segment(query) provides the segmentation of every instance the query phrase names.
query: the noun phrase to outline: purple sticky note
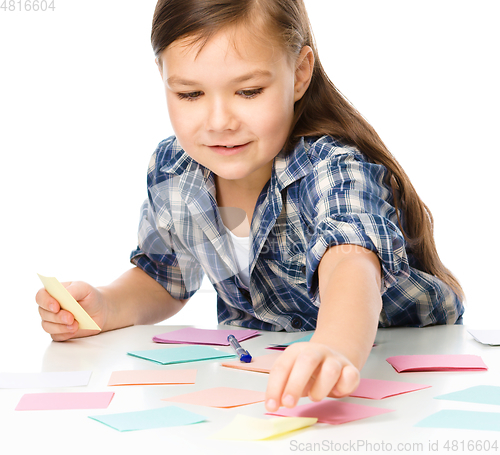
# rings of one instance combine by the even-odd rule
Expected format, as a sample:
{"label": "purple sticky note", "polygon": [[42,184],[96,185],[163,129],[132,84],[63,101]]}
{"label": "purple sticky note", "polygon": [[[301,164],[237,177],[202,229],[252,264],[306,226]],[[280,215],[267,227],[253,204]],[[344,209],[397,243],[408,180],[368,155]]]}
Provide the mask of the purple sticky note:
{"label": "purple sticky note", "polygon": [[482,360],[481,357],[476,355],[463,354],[461,355],[403,355],[390,357],[386,359],[394,368],[398,373],[403,372],[443,371],[454,371],[463,370],[468,371],[487,370],[487,367]]}
{"label": "purple sticky note", "polygon": [[217,330],[190,328],[184,328],[154,336],[152,341],[159,343],[184,344],[195,344],[218,345],[228,346],[229,344],[227,338],[231,333],[238,341],[242,341],[260,334],[255,330],[246,329],[242,330]]}
{"label": "purple sticky note", "polygon": [[339,401],[332,399],[326,399],[320,402],[301,405],[291,409],[282,408],[276,412],[266,414],[288,417],[314,417],[318,418],[318,422],[336,425],[352,421],[370,417],[389,412],[393,412],[393,410]]}
{"label": "purple sticky note", "polygon": [[82,409],[103,409],[108,407],[114,395],[114,392],[83,392],[79,393],[36,393],[23,395],[15,410],[19,411],[34,410],[59,410]]}
{"label": "purple sticky note", "polygon": [[354,397],[374,399],[381,399],[430,387],[429,385],[418,384],[396,381],[362,378],[357,389],[348,396]]}

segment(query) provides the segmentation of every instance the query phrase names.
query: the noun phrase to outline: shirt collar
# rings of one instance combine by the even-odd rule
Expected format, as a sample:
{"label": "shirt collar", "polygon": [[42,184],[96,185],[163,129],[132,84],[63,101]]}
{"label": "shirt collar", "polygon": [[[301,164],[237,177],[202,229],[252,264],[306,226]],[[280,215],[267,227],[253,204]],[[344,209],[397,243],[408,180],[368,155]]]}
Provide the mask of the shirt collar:
{"label": "shirt collar", "polygon": [[276,179],[275,182],[276,186],[279,191],[308,174],[312,171],[313,166],[308,153],[310,147],[310,143],[302,137],[291,152],[286,152],[282,151],[276,156],[274,166],[274,174],[272,178]]}
{"label": "shirt collar", "polygon": [[183,149],[175,137],[172,142],[169,146],[170,152],[170,156],[166,163],[160,169],[161,172],[178,175],[181,175],[194,161]]}
{"label": "shirt collar", "polygon": [[[308,174],[312,171],[313,166],[308,153],[310,146],[310,141],[301,138],[297,144],[291,152],[287,152],[281,151],[275,158],[273,173],[271,180],[279,191]],[[172,148],[172,157],[160,170],[166,173],[181,175],[187,172],[192,177],[187,179],[189,181],[188,186],[192,189],[196,187],[201,183],[198,179],[203,175],[204,181],[213,183],[213,175],[211,171],[200,165],[186,153],[175,139],[171,146]],[[193,185],[193,180],[198,180],[198,185]]]}

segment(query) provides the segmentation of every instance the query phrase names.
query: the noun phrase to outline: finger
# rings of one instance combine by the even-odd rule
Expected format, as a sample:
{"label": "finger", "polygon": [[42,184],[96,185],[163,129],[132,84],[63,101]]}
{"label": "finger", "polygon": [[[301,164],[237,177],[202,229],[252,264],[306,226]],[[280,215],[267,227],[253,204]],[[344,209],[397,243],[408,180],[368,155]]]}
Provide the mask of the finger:
{"label": "finger", "polygon": [[310,378],[304,389],[302,393],[302,397],[309,396],[309,393],[311,389],[314,384],[315,380],[316,372],[312,375],[314,376]]}
{"label": "finger", "polygon": [[72,324],[68,325],[59,324],[46,321],[42,321],[42,328],[48,333],[52,335],[63,336],[68,334],[68,338],[74,335],[78,330],[79,325],[77,321],[74,321]]}
{"label": "finger", "polygon": [[323,360],[323,357],[320,352],[308,350],[307,352],[301,352],[297,357],[289,376],[281,401],[282,405],[288,408],[294,407],[298,400],[302,395],[308,383]]}
{"label": "finger", "polygon": [[339,398],[344,397],[348,395],[354,391],[358,387],[360,380],[360,375],[359,370],[352,365],[346,365],[342,370],[341,374],[337,383],[332,390],[329,395],[335,398]]}
{"label": "finger", "polygon": [[291,351],[282,354],[274,364],[271,370],[266,391],[266,399],[265,404],[267,411],[272,412],[276,411],[280,407],[281,399],[286,383],[294,362],[295,356],[291,355]]}
{"label": "finger", "polygon": [[35,299],[39,307],[51,312],[56,313],[60,310],[60,306],[59,302],[55,299],[43,288],[36,293]]}
{"label": "finger", "polygon": [[62,310],[57,313],[53,313],[52,311],[48,311],[39,306],[39,313],[42,319],[43,320],[49,322],[65,325],[71,325],[75,319],[73,314],[67,311]]}
{"label": "finger", "polygon": [[59,342],[63,342],[71,339],[74,338],[74,333],[66,333],[64,334],[51,334],[51,337],[53,341]]}
{"label": "finger", "polygon": [[338,381],[341,375],[342,369],[342,365],[336,358],[328,357],[318,369],[316,374],[316,378],[309,391],[308,396],[313,401],[319,401],[326,397],[331,391]]}

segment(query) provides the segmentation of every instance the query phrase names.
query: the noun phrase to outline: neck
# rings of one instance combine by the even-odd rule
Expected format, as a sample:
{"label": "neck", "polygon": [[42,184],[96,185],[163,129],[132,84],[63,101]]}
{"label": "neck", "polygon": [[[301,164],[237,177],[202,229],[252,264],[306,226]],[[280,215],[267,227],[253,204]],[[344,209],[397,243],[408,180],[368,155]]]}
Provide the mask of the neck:
{"label": "neck", "polygon": [[[232,180],[221,178],[215,175],[216,195],[217,203],[220,208],[227,208],[221,211],[221,216],[228,213],[238,213],[232,209],[238,209],[244,211],[246,215],[248,226],[252,219],[254,209],[258,198],[263,188],[271,176],[272,164],[267,172],[260,172],[259,175],[253,175],[245,179]],[[232,223],[228,220],[224,220],[224,215],[223,220],[228,228],[232,230],[230,226],[226,222]]]}

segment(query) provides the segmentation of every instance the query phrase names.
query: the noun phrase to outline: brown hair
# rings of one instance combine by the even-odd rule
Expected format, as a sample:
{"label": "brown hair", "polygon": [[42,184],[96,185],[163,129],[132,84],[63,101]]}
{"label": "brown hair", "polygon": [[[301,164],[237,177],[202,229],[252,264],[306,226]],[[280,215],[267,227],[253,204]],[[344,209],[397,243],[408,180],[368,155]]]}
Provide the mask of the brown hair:
{"label": "brown hair", "polygon": [[[305,94],[295,105],[294,117],[286,148],[290,150],[300,137],[330,135],[347,144],[354,145],[373,162],[384,166],[388,171],[387,182],[392,188],[399,225],[407,242],[407,248],[418,261],[418,268],[437,277],[450,286],[460,299],[464,298],[463,290],[455,277],[443,264],[438,255],[433,234],[433,218],[428,208],[419,197],[407,175],[373,128],[336,88],[327,75],[320,62],[303,0],[159,0],[154,13],[151,36],[154,53],[158,59],[162,51],[178,39],[189,37],[195,42],[201,40],[203,44],[221,29],[241,25],[263,32],[262,38],[273,38],[288,54],[297,56],[304,46],[311,46],[315,59],[311,82]],[[403,214],[406,230],[402,227],[399,211]]]}

